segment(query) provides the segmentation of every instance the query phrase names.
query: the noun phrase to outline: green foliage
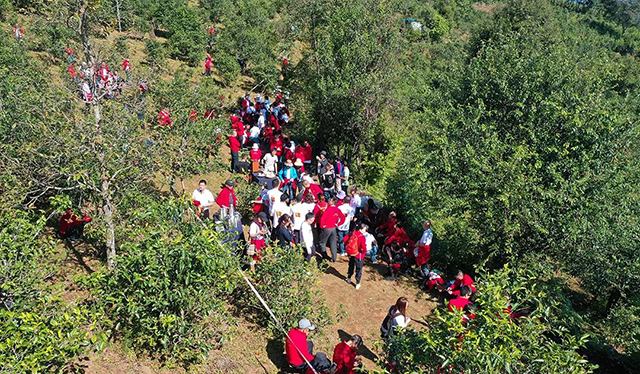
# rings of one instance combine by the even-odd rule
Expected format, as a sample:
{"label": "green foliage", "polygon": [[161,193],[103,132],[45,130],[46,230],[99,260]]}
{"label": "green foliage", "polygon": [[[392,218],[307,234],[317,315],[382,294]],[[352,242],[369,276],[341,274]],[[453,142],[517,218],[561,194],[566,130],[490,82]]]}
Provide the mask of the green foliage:
{"label": "green foliage", "polygon": [[260,195],[261,189],[255,182],[247,183],[245,178],[239,177],[235,179],[236,185],[235,189],[238,200],[239,205],[238,210],[242,217],[246,219],[252,219],[255,214],[253,210],[253,205],[252,201],[260,200]]}
{"label": "green foliage", "polygon": [[236,58],[228,53],[220,52],[216,54],[216,67],[218,72],[224,83],[228,86],[232,84],[237,78],[241,72],[241,68]]}
{"label": "green foliage", "polygon": [[129,240],[121,245],[121,249],[126,255],[119,257],[117,267],[112,271],[95,272],[86,281],[96,299],[96,303],[108,319],[103,323],[112,330],[115,337],[121,338],[135,350],[148,352],[165,360],[173,360],[185,366],[199,362],[215,344],[222,344],[228,334],[232,321],[226,311],[225,300],[235,287],[237,280],[237,260],[231,256],[229,249],[219,243],[215,231],[203,225],[191,215],[182,217],[189,206],[189,202],[173,199],[162,199],[156,202],[149,202],[132,217],[129,236],[138,240]]}
{"label": "green foliage", "polygon": [[600,325],[604,334],[615,347],[624,353],[635,358],[636,362],[640,356],[640,306],[637,300],[628,302],[617,304],[606,319],[602,321]]}
{"label": "green foliage", "polygon": [[159,18],[162,26],[168,30],[168,38],[167,47],[172,57],[184,59],[192,66],[197,65],[204,55],[203,50],[206,43],[206,35],[202,21],[201,15],[197,10],[186,5],[184,2],[175,0],[167,0],[162,2],[159,8]]}
{"label": "green foliage", "polygon": [[6,16],[12,9],[12,5],[10,0],[0,0],[0,21],[4,21],[6,20]]}
{"label": "green foliage", "polygon": [[425,11],[422,16],[424,20],[424,26],[429,35],[432,40],[437,41],[449,33],[450,26],[448,20],[432,7],[427,7]]}
{"label": "green foliage", "polygon": [[162,65],[164,60],[166,56],[166,51],[162,43],[156,40],[147,40],[145,44],[145,50],[147,57],[148,62],[154,65]]}
{"label": "green foliage", "polygon": [[[574,318],[566,313],[572,310],[560,291],[540,268],[523,268],[513,269],[506,267],[492,274],[486,274],[478,285],[478,303],[481,307],[470,322],[463,322],[463,311],[454,313],[437,309],[428,330],[418,332],[411,329],[386,342],[384,351],[388,360],[396,365],[398,371],[404,373],[437,373],[442,368],[456,372],[511,373],[545,372],[564,373],[589,373],[594,368],[576,352],[588,341],[586,336],[575,338],[564,326],[564,318]],[[530,312],[528,317],[512,319],[504,309],[511,305],[513,311],[526,307]]]}
{"label": "green foliage", "polygon": [[[294,327],[300,319],[307,318],[320,330],[333,322],[329,310],[317,288],[317,281],[319,274],[317,267],[303,260],[302,248],[281,248],[276,246],[268,248],[266,256],[256,266],[256,272],[250,276],[254,285],[286,329]],[[245,283],[236,292],[241,307],[251,312],[251,319],[259,324],[268,328],[278,338],[285,337],[282,332],[277,326]]]}

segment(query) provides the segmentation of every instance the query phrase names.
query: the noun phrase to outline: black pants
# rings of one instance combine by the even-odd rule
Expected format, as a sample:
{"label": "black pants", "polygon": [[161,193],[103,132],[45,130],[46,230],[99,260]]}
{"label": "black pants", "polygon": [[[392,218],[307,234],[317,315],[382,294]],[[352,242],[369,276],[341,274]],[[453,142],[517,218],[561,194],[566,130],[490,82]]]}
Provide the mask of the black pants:
{"label": "black pants", "polygon": [[238,172],[237,168],[238,162],[238,152],[231,151],[231,171],[234,172]]}
{"label": "black pants", "polygon": [[[308,367],[308,365],[306,361],[301,364],[302,365],[295,366],[291,366],[291,368],[297,372],[304,373]],[[307,345],[307,349],[310,354],[313,355],[313,342],[308,340]],[[313,361],[312,359],[312,363],[313,365]]]}
{"label": "black pants", "polygon": [[82,223],[76,226],[71,227],[67,230],[63,236],[64,238],[73,239],[79,239],[82,237],[85,224],[87,223],[83,222]]}
{"label": "black pants", "polygon": [[325,253],[327,245],[331,250],[331,258],[332,262],[335,262],[337,258],[337,228],[326,228],[321,230],[319,241],[319,248],[320,252]]}
{"label": "black pants", "polygon": [[350,256],[349,259],[348,272],[347,277],[350,278],[353,274],[355,269],[356,280],[356,283],[360,283],[362,275],[363,261],[363,260],[357,259],[353,256]]}
{"label": "black pants", "polygon": [[311,254],[307,253],[307,252],[306,248],[303,248],[303,254],[307,262],[311,262],[312,258],[315,257],[316,253],[316,249],[314,244],[311,249]]}

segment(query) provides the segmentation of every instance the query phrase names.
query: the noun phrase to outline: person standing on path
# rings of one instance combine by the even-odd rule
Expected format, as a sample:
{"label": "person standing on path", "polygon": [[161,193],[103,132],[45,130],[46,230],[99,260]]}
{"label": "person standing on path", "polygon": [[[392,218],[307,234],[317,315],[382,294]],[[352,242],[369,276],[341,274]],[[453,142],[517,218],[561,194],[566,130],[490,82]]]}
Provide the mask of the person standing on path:
{"label": "person standing on path", "polygon": [[332,196],[328,201],[328,206],[320,218],[320,223],[319,250],[325,254],[327,246],[331,249],[331,255],[330,259],[332,263],[335,263],[337,259],[337,227],[343,224],[346,218],[342,212],[335,205],[335,201]]}
{"label": "person standing on path", "polygon": [[230,167],[232,173],[237,171],[238,157],[241,145],[239,139],[238,141],[237,132],[230,132],[229,139],[229,146],[231,154],[231,163]]}
{"label": "person standing on path", "polygon": [[214,199],[213,195],[210,190],[207,189],[207,183],[204,179],[199,181],[199,185],[197,189],[193,192],[192,196],[194,203],[198,208],[200,212],[200,217],[207,220],[210,216],[209,208],[213,205]]}
{"label": "person standing on path", "polygon": [[356,280],[355,290],[359,290],[361,286],[362,269],[365,255],[367,251],[365,234],[366,235],[368,228],[367,224],[361,224],[351,235],[347,243],[347,252],[349,256],[349,264],[346,282],[349,284],[353,284],[351,278],[355,270]]}

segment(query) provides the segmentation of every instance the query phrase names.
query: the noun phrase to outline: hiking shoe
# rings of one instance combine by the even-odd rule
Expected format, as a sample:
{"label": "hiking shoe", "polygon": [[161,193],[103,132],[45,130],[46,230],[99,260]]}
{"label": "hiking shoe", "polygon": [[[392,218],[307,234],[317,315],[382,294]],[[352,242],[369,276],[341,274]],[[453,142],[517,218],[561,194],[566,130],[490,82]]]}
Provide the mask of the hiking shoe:
{"label": "hiking shoe", "polygon": [[361,284],[359,282],[357,285],[356,283],[355,289],[358,290],[361,288]]}
{"label": "hiking shoe", "polygon": [[340,256],[344,257],[348,255],[347,254],[346,252],[344,253],[340,253]]}
{"label": "hiking shoe", "polygon": [[349,284],[353,284],[350,278],[346,278],[345,281]]}

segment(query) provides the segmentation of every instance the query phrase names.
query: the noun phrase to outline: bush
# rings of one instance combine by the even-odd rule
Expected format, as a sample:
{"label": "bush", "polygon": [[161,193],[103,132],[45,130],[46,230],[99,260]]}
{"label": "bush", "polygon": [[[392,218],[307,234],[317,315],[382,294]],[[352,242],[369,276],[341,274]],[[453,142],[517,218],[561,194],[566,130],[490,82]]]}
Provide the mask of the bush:
{"label": "bush", "polygon": [[185,218],[180,213],[186,211],[189,203],[170,199],[150,204],[132,217],[132,230],[129,236],[140,238],[140,241],[130,241],[122,244],[121,252],[126,254],[119,258],[115,270],[95,273],[85,281],[91,288],[97,303],[108,319],[105,323],[112,330],[114,336],[123,338],[126,344],[138,351],[146,351],[163,360],[173,360],[187,367],[200,361],[216,343],[222,345],[228,334],[233,321],[225,310],[225,301],[236,285],[237,260],[231,256],[229,249],[219,244],[217,234],[192,216]]}
{"label": "bush", "polygon": [[[333,322],[329,310],[324,301],[322,293],[318,291],[317,282],[320,273],[315,264],[310,264],[303,260],[302,249],[298,247],[290,248],[272,247],[266,250],[267,254],[260,263],[256,265],[256,272],[251,277],[253,284],[286,329],[294,327],[301,318],[308,318],[319,330]],[[262,326],[268,327],[276,338],[284,338],[284,335],[268,314],[250,289],[243,283],[236,293],[240,301],[240,307],[247,309],[252,320]]]}
{"label": "bush", "polygon": [[163,61],[165,57],[165,50],[163,44],[156,40],[147,40],[145,46],[147,58],[147,62],[151,64],[159,66],[163,64]]}
{"label": "bush", "polygon": [[435,41],[439,40],[444,36],[448,34],[450,29],[449,21],[429,5],[426,9],[423,15],[424,20],[425,24],[424,26],[427,30],[431,39]]}
{"label": "bush", "polygon": [[[586,373],[595,369],[576,352],[587,343],[586,335],[577,337],[568,332],[565,323],[574,319],[569,303],[551,279],[540,280],[542,273],[540,267],[513,269],[506,267],[492,274],[488,274],[478,285],[478,303],[480,308],[469,323],[463,322],[463,312],[452,313],[442,309],[436,311],[428,330],[420,331],[409,329],[400,334],[394,339],[385,342],[386,361],[393,363],[400,373],[437,373],[442,367],[454,372],[483,373]],[[513,312],[524,307],[531,312],[528,316],[515,319],[511,318],[506,310],[509,305]]]}
{"label": "bush", "polygon": [[235,57],[224,52],[220,52],[215,55],[217,71],[224,82],[227,86],[231,85],[237,78],[241,72],[241,68],[236,58]]}

